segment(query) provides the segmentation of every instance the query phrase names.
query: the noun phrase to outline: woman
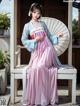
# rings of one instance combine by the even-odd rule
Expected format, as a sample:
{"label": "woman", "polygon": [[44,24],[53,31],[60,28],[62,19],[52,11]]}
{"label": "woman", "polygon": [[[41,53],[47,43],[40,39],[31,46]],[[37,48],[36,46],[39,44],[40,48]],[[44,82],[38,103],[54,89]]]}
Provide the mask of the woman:
{"label": "woman", "polygon": [[[23,73],[23,106],[34,106],[32,105],[38,106],[36,105],[47,106],[48,104],[52,104],[50,105],[55,106],[55,103],[58,102],[57,89],[57,71],[59,67],[60,63],[58,60],[56,53],[50,38],[51,38],[50,34],[45,23],[42,21],[40,21],[40,18],[42,14],[42,10],[40,5],[37,3],[33,3],[30,8],[29,13],[30,18],[31,16],[31,20],[27,23],[24,26],[24,27],[21,40],[26,49],[31,52],[31,56],[30,61],[28,67]],[[58,34],[58,37],[60,37],[60,34]],[[29,37],[30,34],[30,39],[28,39]],[[57,39],[57,36],[56,37]],[[26,74],[27,73],[29,74]]]}

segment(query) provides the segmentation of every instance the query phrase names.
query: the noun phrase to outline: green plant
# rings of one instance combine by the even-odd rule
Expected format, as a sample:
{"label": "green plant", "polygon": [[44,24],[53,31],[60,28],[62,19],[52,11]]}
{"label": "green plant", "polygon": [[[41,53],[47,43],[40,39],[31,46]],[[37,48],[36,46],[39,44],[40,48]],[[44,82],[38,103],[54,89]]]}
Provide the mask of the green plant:
{"label": "green plant", "polygon": [[0,29],[2,29],[7,30],[10,26],[10,18],[6,15],[8,14],[0,14]]}
{"label": "green plant", "polygon": [[6,66],[10,64],[10,57],[9,53],[5,51],[4,53],[1,49],[0,51],[0,69],[2,69],[6,67]]}
{"label": "green plant", "polygon": [[73,38],[76,39],[80,39],[80,32],[78,26],[78,22],[75,18],[72,22],[72,26]]}
{"label": "green plant", "polygon": [[73,38],[76,39],[80,39],[80,31],[78,29],[74,31],[73,34]]}

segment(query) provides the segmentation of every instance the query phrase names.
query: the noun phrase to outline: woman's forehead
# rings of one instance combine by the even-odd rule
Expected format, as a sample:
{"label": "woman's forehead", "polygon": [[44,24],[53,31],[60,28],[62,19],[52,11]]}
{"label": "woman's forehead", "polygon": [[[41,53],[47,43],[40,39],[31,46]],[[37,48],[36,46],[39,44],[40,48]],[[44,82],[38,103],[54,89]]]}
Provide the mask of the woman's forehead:
{"label": "woman's forehead", "polygon": [[40,13],[40,10],[38,9],[34,9],[33,12],[37,12]]}

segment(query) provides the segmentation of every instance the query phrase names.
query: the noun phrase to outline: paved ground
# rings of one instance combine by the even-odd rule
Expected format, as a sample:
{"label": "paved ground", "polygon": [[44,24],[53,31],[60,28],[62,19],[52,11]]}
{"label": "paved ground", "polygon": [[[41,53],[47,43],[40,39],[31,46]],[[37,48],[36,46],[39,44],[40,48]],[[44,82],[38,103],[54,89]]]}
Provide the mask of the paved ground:
{"label": "paved ground", "polygon": [[[66,90],[61,89],[63,90],[58,90],[59,98],[59,105],[56,106],[80,106],[80,87],[78,88],[77,89],[77,101],[76,99],[77,103],[74,105],[72,105],[71,102],[70,98],[66,95],[68,95],[68,91],[65,89]],[[0,106],[22,106],[20,102],[21,100],[21,95],[22,91],[20,90],[18,93],[18,97],[16,97],[16,104],[12,105],[10,102],[10,86],[7,90],[7,91],[6,95],[2,96],[0,94]],[[1,100],[4,100],[2,101],[6,100],[6,104],[5,105],[1,105]],[[50,106],[49,104],[48,106]],[[64,96],[63,97],[63,95],[64,95]]]}
{"label": "paved ground", "polygon": [[[74,105],[71,104],[70,96],[69,98],[68,95],[68,91],[66,90],[60,90],[58,91],[59,97],[59,104],[55,106],[80,106],[80,90],[77,90],[77,103]],[[16,104],[12,105],[11,104],[10,102],[9,106],[22,106],[20,102],[21,100],[21,91],[18,92],[18,97],[16,97]],[[52,105],[47,105],[50,106]],[[63,97],[63,95],[64,95],[64,96]]]}
{"label": "paved ground", "polygon": [[9,106],[10,96],[10,88],[7,88],[6,93],[6,95],[0,95],[0,106]]}

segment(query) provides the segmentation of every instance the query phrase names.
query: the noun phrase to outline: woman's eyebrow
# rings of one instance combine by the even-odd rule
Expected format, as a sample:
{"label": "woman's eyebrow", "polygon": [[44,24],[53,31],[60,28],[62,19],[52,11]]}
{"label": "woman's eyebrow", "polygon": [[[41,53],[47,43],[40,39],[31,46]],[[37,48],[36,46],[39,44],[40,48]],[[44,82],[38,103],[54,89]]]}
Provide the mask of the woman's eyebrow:
{"label": "woman's eyebrow", "polygon": [[39,12],[40,14],[40,11],[39,10],[35,10],[32,12]]}

